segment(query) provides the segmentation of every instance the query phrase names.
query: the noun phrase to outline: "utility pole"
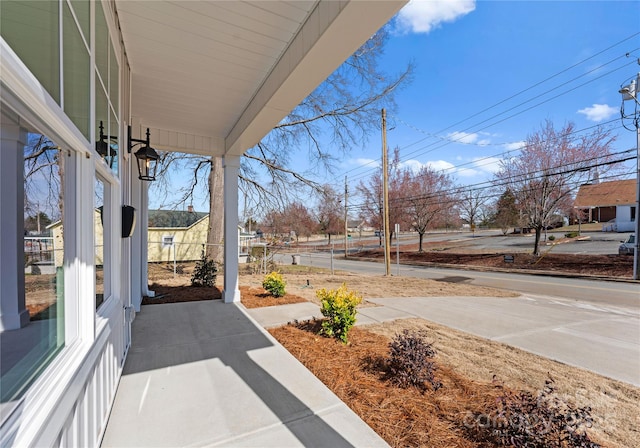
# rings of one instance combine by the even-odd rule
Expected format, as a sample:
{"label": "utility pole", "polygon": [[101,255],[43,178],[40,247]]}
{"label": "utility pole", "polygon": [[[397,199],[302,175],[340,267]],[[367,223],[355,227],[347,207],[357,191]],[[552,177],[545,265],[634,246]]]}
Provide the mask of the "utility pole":
{"label": "utility pole", "polygon": [[384,242],[385,264],[385,276],[390,276],[390,257],[389,218],[388,175],[388,160],[386,134],[386,111],[383,107],[382,112],[382,158],[383,180],[383,234]]}
{"label": "utility pole", "polygon": [[344,242],[345,248],[345,259],[348,258],[348,208],[347,204],[348,198],[348,188],[347,177],[345,174],[345,182],[344,205],[344,219],[345,233],[344,237],[345,243]]}
{"label": "utility pole", "polygon": [[[635,127],[636,135],[636,193],[635,216],[635,239],[633,269],[633,280],[640,280],[640,271],[639,267],[640,253],[640,114],[637,107],[640,106],[640,101],[638,93],[640,92],[640,71],[635,78],[627,85],[622,87],[619,91],[622,95],[621,118],[623,121],[623,126],[628,129],[624,123],[624,119],[631,119]],[[625,112],[625,101],[632,100],[634,103],[633,113],[628,115]],[[640,58],[637,63],[640,64]]]}

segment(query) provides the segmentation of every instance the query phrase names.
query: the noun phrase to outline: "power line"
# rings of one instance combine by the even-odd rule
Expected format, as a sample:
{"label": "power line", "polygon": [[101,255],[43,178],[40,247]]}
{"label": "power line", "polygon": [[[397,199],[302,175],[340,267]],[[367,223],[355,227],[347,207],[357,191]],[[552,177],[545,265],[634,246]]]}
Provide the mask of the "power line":
{"label": "power line", "polygon": [[[464,166],[475,164],[480,161],[498,158],[503,158],[509,154],[517,151],[521,151],[528,148],[530,146],[525,143],[520,147],[508,150],[472,161],[463,163],[439,170],[439,171],[444,172],[454,170]],[[575,136],[583,132],[589,131],[612,123],[616,123],[620,120],[616,118],[599,124],[576,130],[572,132],[563,134],[557,137],[559,138]],[[366,173],[362,173],[351,180],[357,180],[365,177]],[[372,172],[372,169],[367,170]],[[544,141],[540,143],[547,143]]]}
{"label": "power line", "polygon": [[[640,31],[631,35],[594,54],[548,77],[492,105],[461,120],[437,132],[438,133],[444,132],[464,122],[498,106],[504,103],[557,77],[566,72],[583,64],[596,57],[621,44],[639,35],[640,35]],[[626,54],[624,56],[620,56],[606,63],[606,65],[616,60],[626,56]],[[626,53],[629,53],[639,50],[637,48]]]}
{"label": "power line", "polygon": [[[570,89],[562,92],[550,98],[545,99],[526,108],[501,119],[486,125],[478,129],[474,128],[515,109],[527,103],[543,96],[544,94],[530,99],[499,113],[457,132],[465,133],[474,129],[473,133],[476,133],[487,129],[541,105],[547,103],[578,89],[597,80],[609,75],[630,65],[636,64],[634,61],[623,65],[613,70],[592,79]],[[407,156],[424,155],[451,144],[453,142],[447,142],[428,150],[429,151],[420,152],[421,150],[429,148],[437,144],[439,142],[434,142],[407,154]],[[556,88],[550,90],[555,90]]]}
{"label": "power line", "polygon": [[[476,113],[445,128],[437,132],[440,133],[452,128],[470,119],[496,107],[524,93],[557,77],[582,64],[639,35],[640,32],[633,34],[598,52],[530,86]],[[465,132],[476,126],[483,124],[492,119],[500,116],[514,109],[543,96],[589,74],[626,56],[630,52],[626,52],[624,56],[619,56],[583,74],[561,84],[521,103],[458,132]],[[630,64],[626,64],[573,88],[538,103],[524,110],[481,128],[474,132],[479,132],[531,109],[539,106],[586,85],[625,67]],[[435,142],[406,155],[409,156],[417,155],[420,150],[428,148],[436,144]],[[430,137],[425,138],[404,146],[402,149],[406,149],[419,143]],[[344,174],[363,169],[364,165],[345,171]],[[360,178],[366,176],[366,172],[355,177]],[[439,149],[445,145],[442,145],[427,152]],[[437,138],[448,140],[446,138],[434,136]],[[370,161],[367,165],[374,163]],[[630,51],[637,51],[637,48]]]}
{"label": "power line", "polygon": [[[486,200],[493,198],[499,198],[504,193],[488,187],[482,191],[487,191],[488,193],[482,196],[477,198]],[[635,170],[623,173],[607,176],[600,177],[600,180],[604,180],[613,179],[617,180],[621,177],[635,174]],[[568,190],[573,191],[577,190],[581,186],[585,184],[578,180],[567,183],[565,186]],[[365,202],[348,207],[353,211],[364,211],[370,209]],[[425,206],[434,205],[453,202],[449,199],[445,201],[438,200],[424,204]],[[439,196],[431,195],[421,199],[434,199]],[[534,187],[524,191],[535,191]],[[404,201],[408,201],[409,199],[404,198]]]}
{"label": "power line", "polygon": [[[576,168],[567,169],[562,171],[555,171],[558,169],[570,167],[576,163],[570,163],[559,165],[545,169],[509,176],[505,179],[501,179],[497,182],[493,181],[487,181],[479,183],[474,186],[456,187],[446,190],[442,190],[437,193],[437,197],[447,196],[464,191],[482,191],[488,189],[495,189],[502,186],[507,186],[515,182],[519,182],[518,178],[521,177],[522,181],[526,180],[530,182],[536,180],[552,176],[557,176],[570,173],[590,170],[594,168],[621,163],[636,159],[636,155],[624,158],[602,162]],[[396,201],[408,201],[426,199],[436,197],[434,194],[409,196],[402,198],[395,198]],[[611,156],[622,155],[636,150],[631,149],[612,154]],[[589,161],[596,160],[603,157],[597,156],[583,161]],[[351,208],[361,207],[361,205],[355,204]],[[618,174],[611,177],[619,177],[622,175]],[[488,184],[482,188],[483,184]],[[582,181],[575,181],[580,183]]]}

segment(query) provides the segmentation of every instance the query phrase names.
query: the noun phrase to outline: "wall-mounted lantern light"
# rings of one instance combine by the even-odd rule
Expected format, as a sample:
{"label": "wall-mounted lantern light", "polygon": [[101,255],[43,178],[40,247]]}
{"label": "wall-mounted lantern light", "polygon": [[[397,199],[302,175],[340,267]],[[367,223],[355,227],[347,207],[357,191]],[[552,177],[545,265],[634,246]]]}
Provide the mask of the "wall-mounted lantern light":
{"label": "wall-mounted lantern light", "polygon": [[102,120],[100,122],[99,130],[100,128],[99,140],[95,142],[96,147],[96,151],[108,164],[111,169],[113,164],[117,157],[117,153],[116,149],[112,147],[106,140],[106,139],[118,141],[118,137],[103,134],[104,129]]}
{"label": "wall-mounted lantern light", "polygon": [[140,180],[149,181],[155,181],[156,170],[159,157],[157,153],[150,145],[150,135],[149,128],[147,128],[146,135],[146,140],[131,138],[131,126],[128,126],[128,152],[131,153],[132,147],[138,144],[145,144],[134,153],[137,162],[139,177]]}

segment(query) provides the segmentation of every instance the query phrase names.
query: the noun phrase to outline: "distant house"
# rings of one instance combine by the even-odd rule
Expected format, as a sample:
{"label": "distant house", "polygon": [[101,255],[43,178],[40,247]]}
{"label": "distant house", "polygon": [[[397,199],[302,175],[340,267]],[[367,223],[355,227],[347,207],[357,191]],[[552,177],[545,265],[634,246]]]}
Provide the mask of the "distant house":
{"label": "distant house", "polygon": [[625,232],[634,230],[637,215],[636,206],[636,179],[605,182],[581,186],[574,202],[574,208],[585,212],[588,222],[596,221],[603,223],[603,231]]}
{"label": "distant house", "polygon": [[374,229],[366,224],[365,221],[361,220],[348,220],[347,223],[348,231],[350,232],[354,232],[373,231]]}
{"label": "distant house", "polygon": [[148,215],[148,262],[168,262],[174,260],[174,248],[175,250],[175,260],[180,261],[192,261],[200,259],[203,247],[207,240],[207,234],[209,221],[208,213],[203,212],[172,210],[149,210]]}
{"label": "distant house", "polygon": [[[209,224],[209,214],[205,212],[196,212],[191,209],[187,211],[171,210],[148,210],[148,262],[174,262],[174,255],[177,262],[195,261],[201,258],[203,248],[207,243],[207,235]],[[249,248],[259,240],[255,234],[245,233],[242,227],[238,225],[238,240],[239,262],[246,263]]]}
{"label": "distant house", "polygon": [[[62,267],[64,262],[64,251],[61,249],[64,248],[64,243],[63,226],[62,221],[59,220],[52,223],[45,228],[52,234],[52,245],[54,266],[58,268]],[[94,252],[95,256],[94,261],[97,266],[102,266],[104,263],[104,249],[103,245],[104,237],[104,232],[102,214],[100,209],[94,209],[93,215],[94,247]]]}

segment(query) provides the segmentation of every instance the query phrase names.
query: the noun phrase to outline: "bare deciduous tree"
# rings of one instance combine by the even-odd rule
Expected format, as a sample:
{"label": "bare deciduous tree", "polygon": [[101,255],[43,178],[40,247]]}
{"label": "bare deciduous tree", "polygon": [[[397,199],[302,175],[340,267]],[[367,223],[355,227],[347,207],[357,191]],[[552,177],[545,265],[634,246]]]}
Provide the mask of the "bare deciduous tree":
{"label": "bare deciduous tree", "polygon": [[[240,174],[240,188],[245,196],[252,198],[255,214],[271,209],[282,210],[287,203],[304,199],[304,195],[308,196],[309,190],[322,191],[323,187],[312,179],[320,171],[331,172],[336,157],[341,150],[344,154],[364,144],[370,132],[379,129],[379,112],[382,107],[394,110],[394,93],[411,78],[412,69],[410,65],[396,75],[390,75],[381,70],[379,63],[388,34],[384,28],[373,36],[269,133],[264,139],[246,153],[241,161]],[[222,178],[222,167],[220,161],[189,155],[168,155],[163,156],[161,174],[168,175],[169,171],[180,167],[193,173],[191,181],[173,205],[190,202],[203,177],[211,182]],[[211,184],[207,190],[221,196],[211,202],[210,222],[219,221],[222,229],[223,215],[221,184]],[[212,232],[208,242],[218,241],[216,234]],[[308,171],[300,170],[302,165],[308,165]],[[171,184],[164,183],[165,193],[171,191],[165,187]],[[152,188],[163,188],[161,182]],[[218,172],[208,176],[209,170]],[[303,157],[306,163],[299,163]]]}
{"label": "bare deciduous tree", "polygon": [[[383,174],[381,166],[367,181],[362,180],[356,187],[356,192],[363,200],[360,206],[360,217],[373,227],[380,230],[380,245],[382,245],[383,213]],[[392,224],[407,225],[406,216],[404,209],[405,204],[400,201],[404,172],[401,168],[400,163],[399,151],[396,147],[392,161],[388,164],[388,177],[389,213],[390,229],[387,239],[390,244],[393,234]]]}
{"label": "bare deciduous tree", "polygon": [[314,219],[311,212],[305,205],[300,202],[295,202],[288,205],[283,212],[288,228],[295,233],[296,242],[301,235],[307,238],[307,239],[316,232],[318,228],[318,224]]}
{"label": "bare deciduous tree", "polygon": [[480,216],[483,208],[487,201],[486,192],[481,189],[466,189],[461,193],[458,204],[460,212],[460,217],[468,222],[471,228],[472,232],[475,232],[475,226],[476,222]]}
{"label": "bare deciduous tree", "polygon": [[428,166],[424,166],[417,172],[405,170],[404,182],[401,187],[402,195],[402,201],[406,213],[407,219],[411,224],[412,229],[419,234],[419,252],[423,252],[423,238],[427,231],[437,224],[447,224],[449,217],[447,212],[454,209],[458,201],[455,191],[453,179],[450,175],[435,170]]}
{"label": "bare deciduous tree", "polygon": [[609,166],[604,164],[613,160],[611,149],[615,139],[609,131],[599,127],[589,133],[576,135],[574,123],[569,123],[559,130],[555,129],[552,122],[546,121],[537,131],[528,136],[525,147],[517,157],[508,158],[501,161],[501,169],[495,176],[496,183],[511,189],[517,200],[518,208],[530,227],[535,230],[533,254],[538,256],[541,231],[549,224],[553,215],[561,212],[566,215],[572,203],[572,194],[579,185],[588,179],[590,169],[595,165]]}
{"label": "bare deciduous tree", "polygon": [[332,187],[328,185],[325,185],[321,195],[316,214],[317,219],[320,231],[328,235],[328,241],[331,245],[331,235],[340,234],[344,229],[344,221],[340,197]]}
{"label": "bare deciduous tree", "polygon": [[64,175],[64,160],[61,149],[43,135],[37,134],[29,134],[28,142],[24,149],[24,177],[25,211],[29,216],[36,216],[44,210],[53,221],[61,218]]}

